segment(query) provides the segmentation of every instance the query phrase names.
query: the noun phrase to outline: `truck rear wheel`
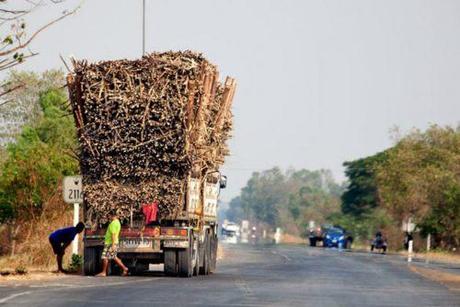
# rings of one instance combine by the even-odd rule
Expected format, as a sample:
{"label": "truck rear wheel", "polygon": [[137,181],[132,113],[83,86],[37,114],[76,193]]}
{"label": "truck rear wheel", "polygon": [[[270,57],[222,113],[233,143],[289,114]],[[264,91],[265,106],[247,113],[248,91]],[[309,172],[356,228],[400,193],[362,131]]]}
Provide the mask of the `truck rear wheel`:
{"label": "truck rear wheel", "polygon": [[192,249],[190,248],[185,248],[187,249],[182,249],[178,250],[178,270],[179,276],[184,277],[191,277],[193,272],[192,263]]}
{"label": "truck rear wheel", "polygon": [[178,272],[179,276],[184,277],[192,277],[194,269],[194,264],[199,265],[199,263],[194,263],[194,257],[197,257],[197,253],[199,252],[198,245],[194,243],[193,235],[191,235],[189,248],[182,249],[178,249],[177,254]]}
{"label": "truck rear wheel", "polygon": [[210,273],[213,273],[216,269],[217,255],[218,243],[218,239],[216,235],[213,235],[211,239],[211,258],[210,269]]}
{"label": "truck rear wheel", "polygon": [[204,257],[203,261],[203,265],[204,266],[200,267],[200,274],[203,275],[208,275],[210,271],[211,255],[211,243],[210,245],[211,239],[208,233],[206,233],[205,238],[204,246],[203,247],[204,251],[203,253]]}
{"label": "truck rear wheel", "polygon": [[177,276],[178,272],[177,263],[177,250],[175,249],[165,249],[164,252],[164,271],[166,275],[171,276]]}
{"label": "truck rear wheel", "polygon": [[198,248],[194,254],[195,254],[194,264],[193,269],[193,274],[194,276],[198,276],[199,274],[200,268],[201,256],[200,249],[198,246]]}
{"label": "truck rear wheel", "polygon": [[84,261],[83,266],[84,275],[88,276],[90,275],[94,275],[100,272],[101,268],[101,257],[100,248],[96,247],[86,247],[84,248],[83,263]]}

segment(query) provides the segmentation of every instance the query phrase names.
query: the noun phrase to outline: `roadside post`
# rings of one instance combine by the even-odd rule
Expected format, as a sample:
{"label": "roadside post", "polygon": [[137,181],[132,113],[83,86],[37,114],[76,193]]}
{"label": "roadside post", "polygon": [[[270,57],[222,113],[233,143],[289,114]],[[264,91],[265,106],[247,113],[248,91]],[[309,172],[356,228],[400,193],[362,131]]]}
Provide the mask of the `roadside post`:
{"label": "roadside post", "polygon": [[[79,210],[80,205],[83,201],[82,178],[81,176],[65,176],[63,182],[63,196],[65,203],[73,204],[74,210],[73,221],[74,227],[79,221]],[[72,254],[78,254],[78,242],[79,236],[77,235],[72,243]]]}
{"label": "roadside post", "polygon": [[[402,230],[409,234],[413,233],[416,229],[416,224],[412,222],[412,217],[410,217],[405,221],[403,221],[402,226]],[[407,243],[409,245],[407,246],[408,252],[408,256],[407,260],[408,262],[412,262],[413,252],[413,240],[412,236],[411,236]]]}
{"label": "roadside post", "polygon": [[426,245],[427,243],[426,248],[427,252],[429,252],[431,248],[431,234],[428,234],[427,236],[427,240]]}
{"label": "roadside post", "polygon": [[276,230],[274,237],[276,245],[277,243],[278,245],[281,241],[281,239],[282,233],[281,228],[277,227]]}
{"label": "roadside post", "polygon": [[408,260],[406,261],[411,262],[412,262],[413,250],[413,240],[410,240],[408,243]]}

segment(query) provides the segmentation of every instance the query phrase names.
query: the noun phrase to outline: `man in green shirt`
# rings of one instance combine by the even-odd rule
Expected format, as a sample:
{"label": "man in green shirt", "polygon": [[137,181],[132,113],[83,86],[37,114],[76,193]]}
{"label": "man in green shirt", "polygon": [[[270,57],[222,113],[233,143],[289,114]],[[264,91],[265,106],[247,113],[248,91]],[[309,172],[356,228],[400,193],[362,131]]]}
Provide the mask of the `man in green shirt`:
{"label": "man in green shirt", "polygon": [[121,228],[121,224],[116,213],[112,213],[110,217],[111,217],[111,221],[106,232],[104,242],[104,248],[102,253],[103,267],[102,272],[95,276],[102,277],[107,276],[107,272],[109,260],[114,260],[117,265],[121,267],[123,271],[122,276],[128,276],[128,269],[117,256],[119,239],[119,235]]}

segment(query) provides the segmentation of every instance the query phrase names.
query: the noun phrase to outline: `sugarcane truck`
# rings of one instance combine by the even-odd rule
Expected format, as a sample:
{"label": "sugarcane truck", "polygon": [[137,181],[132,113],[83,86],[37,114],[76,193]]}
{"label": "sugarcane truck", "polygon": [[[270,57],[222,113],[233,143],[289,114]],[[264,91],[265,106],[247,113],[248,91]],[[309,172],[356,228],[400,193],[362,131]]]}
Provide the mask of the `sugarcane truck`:
{"label": "sugarcane truck", "polygon": [[[220,190],[226,187],[227,178],[221,175],[219,171],[211,171],[200,177],[188,177],[184,194],[181,198],[183,202],[181,211],[175,219],[162,219],[152,225],[144,225],[144,220],[130,218],[129,222],[123,224],[120,232],[118,256],[133,273],[140,273],[148,270],[150,264],[164,264],[164,273],[169,276],[189,277],[199,275],[207,275],[216,269],[218,242],[217,236],[218,232],[217,213]],[[86,229],[83,238],[84,251],[83,258],[83,270],[85,275],[94,275],[102,270],[102,262],[101,258],[104,242],[105,228],[99,227],[95,229]],[[112,264],[108,269],[113,273],[117,268]],[[83,215],[87,211],[85,201],[83,201]]]}

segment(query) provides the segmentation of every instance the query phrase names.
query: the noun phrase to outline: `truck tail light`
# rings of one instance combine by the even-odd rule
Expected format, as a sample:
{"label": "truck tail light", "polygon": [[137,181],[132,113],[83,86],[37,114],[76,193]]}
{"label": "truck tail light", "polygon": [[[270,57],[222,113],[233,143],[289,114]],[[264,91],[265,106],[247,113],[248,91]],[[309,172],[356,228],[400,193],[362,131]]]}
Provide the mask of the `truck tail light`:
{"label": "truck tail light", "polygon": [[161,228],[161,235],[172,236],[181,236],[185,237],[188,235],[188,231],[187,229],[169,228]]}

